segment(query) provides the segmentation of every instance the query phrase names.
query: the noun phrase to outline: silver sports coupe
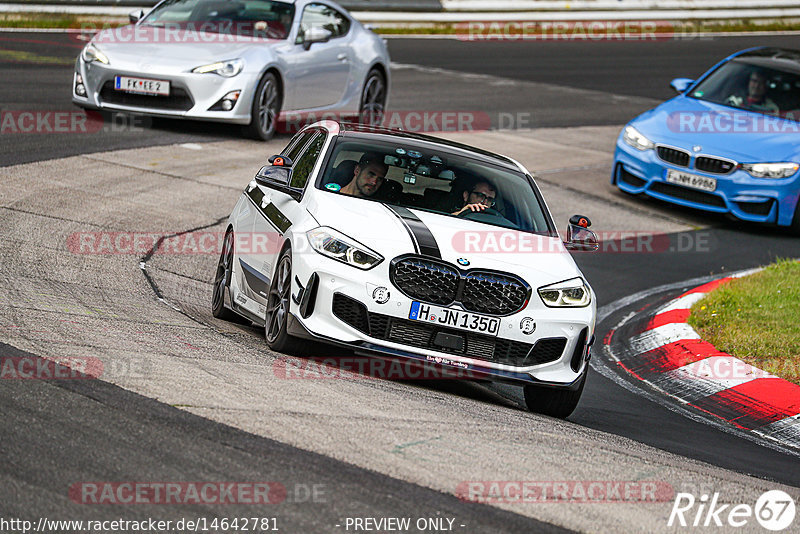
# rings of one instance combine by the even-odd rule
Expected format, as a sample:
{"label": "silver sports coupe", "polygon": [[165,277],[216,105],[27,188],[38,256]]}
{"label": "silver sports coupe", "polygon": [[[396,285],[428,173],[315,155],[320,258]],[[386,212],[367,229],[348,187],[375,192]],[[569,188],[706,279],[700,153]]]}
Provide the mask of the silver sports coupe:
{"label": "silver sports coupe", "polygon": [[163,0],[148,12],[136,11],[130,14],[131,25],[103,30],[94,36],[77,58],[72,89],[72,102],[83,108],[167,117],[218,121],[244,125],[248,135],[265,140],[272,137],[279,125],[280,113],[351,116],[372,124],[380,122],[388,99],[389,75],[389,57],[384,41],[353,18],[340,6],[327,0]]}

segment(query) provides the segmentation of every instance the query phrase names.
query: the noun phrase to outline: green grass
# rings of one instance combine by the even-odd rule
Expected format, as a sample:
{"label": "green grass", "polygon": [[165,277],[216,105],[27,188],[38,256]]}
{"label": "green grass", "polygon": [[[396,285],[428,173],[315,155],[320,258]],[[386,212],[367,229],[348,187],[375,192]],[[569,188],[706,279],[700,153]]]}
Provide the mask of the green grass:
{"label": "green grass", "polygon": [[[657,32],[674,32],[676,39],[689,39],[695,37],[697,33],[712,32],[796,31],[800,29],[800,19],[756,20],[743,19],[722,21],[702,20],[675,21],[667,24],[659,22]],[[117,26],[127,24],[127,17],[98,15],[74,15],[59,13],[1,13],[0,18],[0,27],[13,28],[69,28]],[[423,23],[369,23],[378,33],[388,35],[417,34],[442,35],[469,35],[469,23]],[[499,40],[504,23],[500,21],[499,26],[487,27],[486,32],[481,38]],[[535,39],[536,30],[526,30],[527,37]],[[625,31],[631,34],[637,33],[637,24]],[[553,19],[558,20],[558,13],[553,13]],[[510,38],[514,38],[514,31],[512,27]],[[567,30],[565,35],[571,35],[571,30]],[[554,37],[551,29],[548,37]]]}
{"label": "green grass", "polygon": [[761,272],[721,285],[695,304],[692,308],[689,324],[696,329],[703,339],[711,343],[718,349],[734,356],[756,367],[800,385],[800,262],[792,260],[780,260]]}
{"label": "green grass", "polygon": [[1,13],[0,18],[0,27],[34,29],[42,28],[81,29],[88,29],[120,26],[128,23],[127,17],[94,15],[76,15],[52,13]]}

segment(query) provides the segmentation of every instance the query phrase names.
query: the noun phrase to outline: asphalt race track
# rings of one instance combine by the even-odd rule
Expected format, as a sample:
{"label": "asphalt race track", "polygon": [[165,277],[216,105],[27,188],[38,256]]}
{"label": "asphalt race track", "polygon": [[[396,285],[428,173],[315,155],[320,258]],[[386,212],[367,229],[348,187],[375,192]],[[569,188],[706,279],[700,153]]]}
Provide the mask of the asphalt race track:
{"label": "asphalt race track", "polygon": [[[457,499],[459,485],[469,481],[656,481],[693,494],[719,492],[724,502],[753,504],[763,491],[781,488],[798,498],[798,453],[741,436],[702,419],[691,419],[668,400],[645,396],[596,356],[579,409],[565,423],[523,411],[518,390],[450,381],[286,380],[277,371],[286,358],[267,351],[260,329],[216,321],[208,312],[215,255],[84,254],[69,248],[71,236],[94,232],[217,232],[241,190],[266,157],[283,147],[288,135],[264,145],[241,139],[235,127],[160,120],[156,122],[117,118],[94,133],[1,133],[0,138],[0,299],[0,357],[94,357],[103,362],[102,380],[0,380],[0,453],[0,518],[94,519],[272,517],[283,532],[346,532],[346,518],[382,517],[449,518],[460,532],[665,531],[672,502],[480,504]],[[758,266],[780,257],[800,257],[800,240],[771,228],[752,227],[623,195],[608,184],[612,145],[622,123],[670,95],[669,79],[695,76],[732,51],[759,44],[791,46],[797,37],[668,40],[660,42],[462,42],[455,40],[392,39],[393,77],[392,110],[479,113],[490,123],[490,131],[448,132],[442,136],[509,154],[538,171],[540,185],[560,227],[573,212],[588,215],[609,240],[619,231],[668,231],[670,245],[652,252],[624,253],[607,246],[601,253],[575,255],[600,300],[599,340],[622,316],[679,295],[691,280]],[[1,111],[73,112],[69,97],[72,63],[82,44],[62,34],[0,32]],[[101,481],[267,481],[284,485],[286,500],[275,504],[92,505],[79,503],[68,490],[76,484]]]}

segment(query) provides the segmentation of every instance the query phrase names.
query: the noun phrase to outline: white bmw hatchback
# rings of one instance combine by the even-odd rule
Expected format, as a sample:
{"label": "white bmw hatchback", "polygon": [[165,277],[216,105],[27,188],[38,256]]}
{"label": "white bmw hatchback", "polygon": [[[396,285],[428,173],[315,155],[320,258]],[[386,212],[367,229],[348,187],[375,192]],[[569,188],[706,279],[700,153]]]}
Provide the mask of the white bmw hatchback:
{"label": "white bmw hatchback", "polygon": [[566,418],[576,407],[584,386],[594,334],[596,309],[594,293],[567,250],[595,250],[598,244],[585,216],[571,218],[565,243],[559,237],[550,214],[529,170],[507,157],[428,136],[324,121],[305,128],[250,181],[229,217],[223,249],[215,275],[212,307],[215,318],[235,319],[237,315],[264,326],[268,345],[275,351],[297,351],[305,338],[347,347],[359,354],[468,372],[471,377],[521,385],[530,410]]}

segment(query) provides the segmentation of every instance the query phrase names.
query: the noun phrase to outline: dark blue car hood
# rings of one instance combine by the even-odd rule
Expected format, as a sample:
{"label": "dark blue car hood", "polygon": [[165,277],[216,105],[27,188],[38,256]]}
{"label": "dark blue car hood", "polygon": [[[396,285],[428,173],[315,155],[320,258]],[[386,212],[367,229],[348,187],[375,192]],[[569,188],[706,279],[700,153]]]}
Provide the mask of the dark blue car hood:
{"label": "dark blue car hood", "polygon": [[699,100],[680,95],[639,116],[630,123],[640,132],[654,142],[666,144],[692,151],[695,146],[701,147],[697,152],[725,157],[741,162],[769,161],[774,162],[797,161],[800,154],[800,123]]}

